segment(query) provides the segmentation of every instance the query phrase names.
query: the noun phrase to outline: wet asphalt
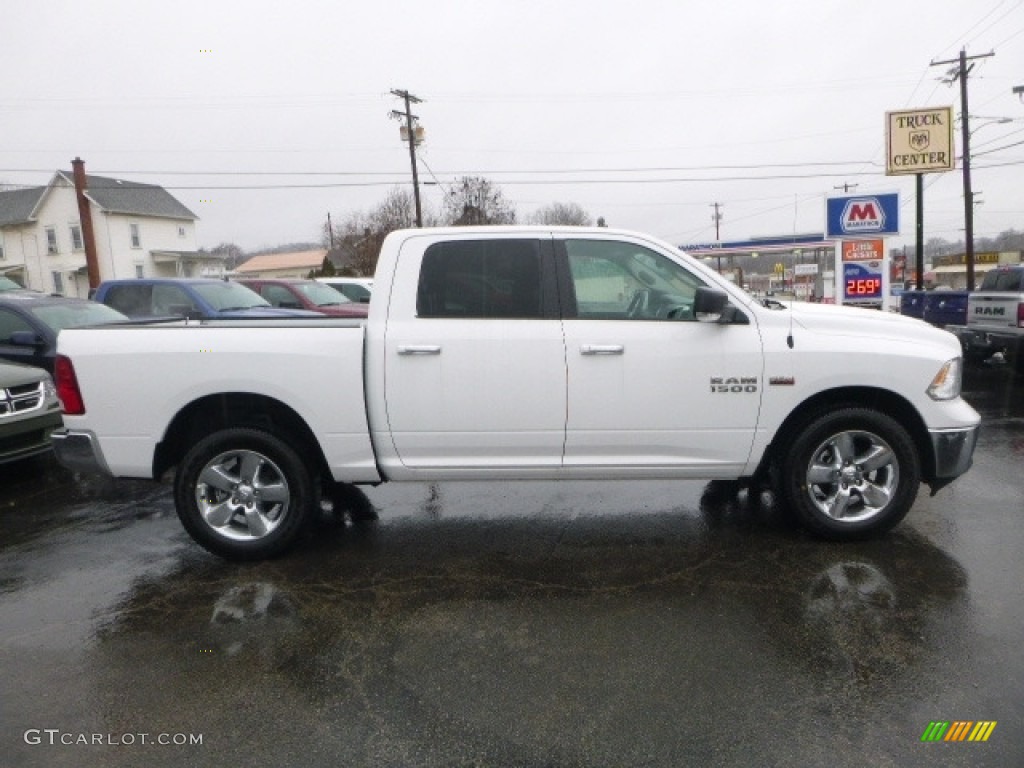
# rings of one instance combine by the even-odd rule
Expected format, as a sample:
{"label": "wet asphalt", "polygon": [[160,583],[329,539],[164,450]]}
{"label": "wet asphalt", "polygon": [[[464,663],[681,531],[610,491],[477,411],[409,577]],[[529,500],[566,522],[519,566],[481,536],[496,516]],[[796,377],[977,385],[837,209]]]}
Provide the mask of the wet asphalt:
{"label": "wet asphalt", "polygon": [[[907,521],[884,539],[848,545],[821,543],[789,523],[784,510],[723,485],[692,482],[482,483],[383,486],[365,491],[380,520],[359,524],[328,511],[299,549],[276,561],[244,565],[223,562],[193,545],[179,526],[167,486],[74,475],[48,458],[0,469],[0,766],[704,766],[1024,766],[1024,500],[1024,379],[1003,368],[969,370],[964,395],[985,417],[973,470],[933,498],[925,487]],[[932,721],[996,721],[986,742],[921,742]]]}

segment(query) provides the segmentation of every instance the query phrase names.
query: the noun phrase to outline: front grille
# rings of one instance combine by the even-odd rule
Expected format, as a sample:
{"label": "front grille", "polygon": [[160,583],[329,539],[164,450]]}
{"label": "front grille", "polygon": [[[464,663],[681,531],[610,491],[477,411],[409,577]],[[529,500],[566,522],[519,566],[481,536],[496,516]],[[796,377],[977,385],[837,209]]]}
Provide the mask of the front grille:
{"label": "front grille", "polygon": [[0,417],[32,411],[41,408],[45,399],[45,389],[44,382],[35,383],[0,389]]}

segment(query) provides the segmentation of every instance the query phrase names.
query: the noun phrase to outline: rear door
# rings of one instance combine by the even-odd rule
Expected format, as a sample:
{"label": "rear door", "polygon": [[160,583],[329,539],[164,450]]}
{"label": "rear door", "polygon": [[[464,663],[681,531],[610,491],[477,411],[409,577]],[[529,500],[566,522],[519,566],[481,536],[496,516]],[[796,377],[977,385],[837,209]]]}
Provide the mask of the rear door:
{"label": "rear door", "polygon": [[477,233],[438,240],[427,237],[410,238],[403,244],[389,301],[384,360],[387,419],[395,453],[406,468],[431,470],[434,476],[470,474],[480,468],[526,475],[555,471],[561,464],[566,416],[566,365],[550,237],[516,235],[482,236]]}
{"label": "rear door", "polygon": [[692,476],[734,476],[747,462],[757,425],[763,387],[763,359],[760,335],[751,317],[742,324],[722,325],[697,321],[692,307],[697,287],[705,284],[700,276],[646,244],[618,237],[569,239],[555,243],[566,301],[564,321],[568,375],[568,413],[564,466],[577,472],[600,474],[611,467],[622,473]]}

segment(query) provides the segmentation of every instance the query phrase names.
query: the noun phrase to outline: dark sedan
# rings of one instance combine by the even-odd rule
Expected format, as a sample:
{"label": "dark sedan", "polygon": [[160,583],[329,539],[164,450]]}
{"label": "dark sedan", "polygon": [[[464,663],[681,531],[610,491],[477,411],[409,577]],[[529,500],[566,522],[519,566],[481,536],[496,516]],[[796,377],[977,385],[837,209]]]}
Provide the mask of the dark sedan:
{"label": "dark sedan", "polygon": [[87,325],[96,325],[128,321],[124,315],[111,308],[86,299],[69,298],[14,290],[0,293],[0,358],[43,368],[52,375],[58,333],[63,328]]}

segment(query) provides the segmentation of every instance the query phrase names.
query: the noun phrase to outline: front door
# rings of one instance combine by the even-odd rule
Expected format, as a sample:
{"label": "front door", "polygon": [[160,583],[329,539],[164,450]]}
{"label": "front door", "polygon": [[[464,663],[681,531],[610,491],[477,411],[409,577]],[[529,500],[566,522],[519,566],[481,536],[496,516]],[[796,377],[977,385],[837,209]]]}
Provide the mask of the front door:
{"label": "front door", "polygon": [[596,473],[616,467],[641,474],[711,477],[736,475],[748,460],[761,405],[763,360],[759,333],[751,318],[746,324],[723,325],[697,321],[692,306],[697,287],[705,284],[695,272],[649,246],[621,238],[565,240],[557,247],[570,299],[564,324],[568,373],[568,416],[564,463],[567,469]]}

